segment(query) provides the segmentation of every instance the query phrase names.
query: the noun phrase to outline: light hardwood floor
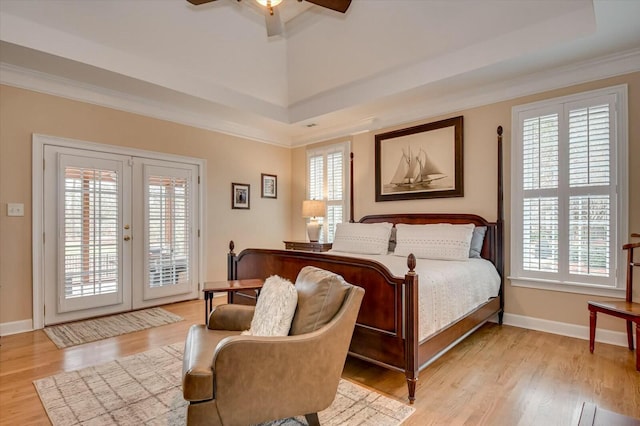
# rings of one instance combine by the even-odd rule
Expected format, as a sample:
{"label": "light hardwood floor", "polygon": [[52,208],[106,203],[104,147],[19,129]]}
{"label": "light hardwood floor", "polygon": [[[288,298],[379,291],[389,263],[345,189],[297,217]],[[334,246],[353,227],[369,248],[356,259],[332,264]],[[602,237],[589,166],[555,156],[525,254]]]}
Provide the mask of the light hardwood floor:
{"label": "light hardwood floor", "polygon": [[[415,404],[416,411],[405,424],[412,425],[577,425],[582,402],[591,402],[605,409],[640,419],[640,373],[634,369],[634,354],[626,348],[596,343],[595,355],[590,354],[587,341],[506,326],[487,324],[420,373]],[[203,301],[191,301],[163,307],[183,317],[184,321],[97,342],[60,350],[40,331],[2,337],[0,343],[0,425],[50,424],[32,384],[33,380],[57,373],[99,364],[156,347],[183,341],[190,324],[202,323],[204,314]],[[348,358],[343,377],[396,399],[406,401],[407,391],[403,374],[389,371],[359,360]]]}

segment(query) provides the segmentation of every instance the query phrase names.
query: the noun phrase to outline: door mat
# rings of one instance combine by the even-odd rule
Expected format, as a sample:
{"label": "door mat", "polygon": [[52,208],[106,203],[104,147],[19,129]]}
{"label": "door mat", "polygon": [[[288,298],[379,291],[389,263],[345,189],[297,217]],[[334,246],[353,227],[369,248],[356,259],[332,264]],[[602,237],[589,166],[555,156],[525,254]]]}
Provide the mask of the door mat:
{"label": "door mat", "polygon": [[44,331],[59,349],[117,336],[158,326],[181,321],[183,318],[161,308],[151,308],[142,310],[93,319],[46,327]]}

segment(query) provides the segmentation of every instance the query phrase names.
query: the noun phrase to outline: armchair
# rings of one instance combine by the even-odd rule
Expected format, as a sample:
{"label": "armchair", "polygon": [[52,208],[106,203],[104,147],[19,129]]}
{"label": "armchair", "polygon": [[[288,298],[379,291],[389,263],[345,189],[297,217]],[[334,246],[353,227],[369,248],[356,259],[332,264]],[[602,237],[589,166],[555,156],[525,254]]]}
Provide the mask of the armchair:
{"label": "armchair", "polygon": [[364,292],[362,288],[348,284],[337,274],[311,267],[304,267],[295,283],[298,296],[298,302],[289,336],[278,337],[240,335],[241,331],[249,328],[255,307],[239,305],[221,305],[211,313],[208,325],[193,325],[186,340],[183,366],[183,396],[189,403],[187,414],[187,425],[248,425],[301,415],[305,415],[310,425],[319,424],[317,413],[328,407],[334,400]]}

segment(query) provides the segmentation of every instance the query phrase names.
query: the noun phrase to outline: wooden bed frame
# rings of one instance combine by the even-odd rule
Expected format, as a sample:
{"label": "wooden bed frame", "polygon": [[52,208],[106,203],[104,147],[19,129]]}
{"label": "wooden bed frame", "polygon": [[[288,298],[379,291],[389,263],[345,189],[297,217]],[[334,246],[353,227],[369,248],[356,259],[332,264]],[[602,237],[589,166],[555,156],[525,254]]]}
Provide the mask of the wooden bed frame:
{"label": "wooden bed frame", "polygon": [[[408,271],[404,277],[393,276],[387,268],[378,262],[323,253],[285,250],[247,249],[236,255],[231,241],[228,257],[228,279],[264,278],[276,274],[295,282],[298,273],[304,266],[311,265],[342,275],[346,281],[364,287],[365,293],[350,347],[350,355],[405,374],[408,386],[409,401],[413,404],[419,371],[425,368],[452,347],[496,315],[501,325],[504,305],[503,237],[502,128],[498,126],[498,218],[496,222],[489,222],[479,216],[470,214],[393,214],[366,216],[361,219],[360,223],[388,222],[413,224],[446,223],[462,224],[467,223],[487,227],[481,255],[495,265],[501,278],[499,294],[457,321],[422,341],[418,341],[418,276],[415,272],[416,259],[412,254],[407,258]],[[255,304],[255,298],[248,295],[237,294],[237,303]]]}

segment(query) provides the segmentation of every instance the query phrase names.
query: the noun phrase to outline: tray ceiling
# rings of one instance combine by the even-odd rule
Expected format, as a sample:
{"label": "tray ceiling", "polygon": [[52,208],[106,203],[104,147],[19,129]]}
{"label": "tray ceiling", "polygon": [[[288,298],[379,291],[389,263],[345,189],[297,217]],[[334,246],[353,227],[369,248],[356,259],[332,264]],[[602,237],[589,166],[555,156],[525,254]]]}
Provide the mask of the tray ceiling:
{"label": "tray ceiling", "polygon": [[121,0],[0,0],[0,78],[7,84],[42,87],[34,81],[48,79],[49,92],[74,87],[72,98],[89,92],[100,93],[118,107],[131,110],[146,108],[149,114],[263,141],[285,145],[295,145],[389,125],[451,111],[483,99],[482,89],[500,91],[508,83],[522,88],[528,77],[622,54],[627,58],[624,66],[639,69],[640,28],[635,20],[640,14],[639,0],[599,1],[479,0],[355,0],[345,15],[302,2],[286,0],[279,6],[285,25],[285,35],[267,38],[261,8],[252,0],[221,0],[197,7],[180,0],[125,1]]}

